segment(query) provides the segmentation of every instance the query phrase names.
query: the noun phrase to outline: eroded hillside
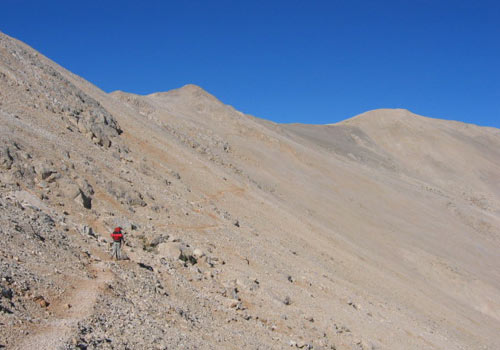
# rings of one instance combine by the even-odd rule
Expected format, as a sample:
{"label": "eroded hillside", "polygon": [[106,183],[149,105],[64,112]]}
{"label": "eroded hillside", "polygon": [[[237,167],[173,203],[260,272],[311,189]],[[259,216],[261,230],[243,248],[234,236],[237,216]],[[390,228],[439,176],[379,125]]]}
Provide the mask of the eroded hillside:
{"label": "eroded hillside", "polygon": [[[0,346],[9,349],[252,349],[267,348],[358,349],[499,349],[500,313],[500,130],[421,117],[404,110],[376,110],[334,125],[280,125],[242,114],[195,85],[145,96],[119,92],[107,94],[18,41],[0,33],[0,235],[1,293],[0,304]],[[126,229],[125,260],[111,261],[109,232],[118,224]]]}

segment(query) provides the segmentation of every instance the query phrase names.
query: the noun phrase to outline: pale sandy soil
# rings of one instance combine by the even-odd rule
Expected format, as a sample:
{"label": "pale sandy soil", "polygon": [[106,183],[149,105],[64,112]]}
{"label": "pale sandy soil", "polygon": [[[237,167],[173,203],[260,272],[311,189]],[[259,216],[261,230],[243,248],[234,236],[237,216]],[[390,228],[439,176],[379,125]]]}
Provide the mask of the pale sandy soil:
{"label": "pale sandy soil", "polygon": [[[46,266],[62,270],[65,254],[86,251],[96,259],[82,265],[82,272],[96,278],[79,276],[67,281],[38,267],[40,257],[56,254],[42,245],[38,258],[19,245],[14,223],[3,230],[7,244],[0,253],[6,271],[31,271],[44,280],[31,288],[61,288],[59,299],[54,297],[53,314],[42,315],[11,283],[0,282],[18,293],[15,305],[25,305],[25,310],[1,315],[2,331],[0,344],[8,348],[77,348],[84,343],[89,349],[154,348],[218,349],[311,347],[318,349],[499,349],[500,325],[500,130],[423,117],[404,110],[375,110],[334,125],[276,124],[237,112],[194,84],[172,91],[143,96],[119,92],[107,94],[4,34],[0,35],[0,140],[3,148],[2,193],[5,198],[5,222],[23,215],[15,206],[31,197],[32,205],[58,219],[51,232],[63,232],[67,226],[72,247],[56,250],[59,256]],[[150,242],[163,235],[171,248],[178,240],[202,251],[217,263],[200,260],[194,265],[181,263]],[[109,232],[118,223],[128,228],[127,260],[114,265],[106,258]],[[74,196],[80,192],[92,199],[92,207],[86,210]],[[119,334],[106,325],[117,320],[127,330]],[[97,238],[82,236],[82,225],[92,226]],[[54,172],[42,171],[43,163]],[[72,308],[56,308],[70,303]]]}

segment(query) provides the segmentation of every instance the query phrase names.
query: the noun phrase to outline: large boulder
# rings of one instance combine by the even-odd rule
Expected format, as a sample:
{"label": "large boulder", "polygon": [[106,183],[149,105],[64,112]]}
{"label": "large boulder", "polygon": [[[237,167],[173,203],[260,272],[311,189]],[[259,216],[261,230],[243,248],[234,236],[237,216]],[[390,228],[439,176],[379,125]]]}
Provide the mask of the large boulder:
{"label": "large boulder", "polygon": [[78,185],[69,181],[69,180],[65,179],[64,180],[59,182],[59,190],[62,195],[66,198],[70,198],[72,199],[76,198],[79,194],[80,193],[80,189]]}
{"label": "large boulder", "polygon": [[180,259],[180,258],[182,254],[181,243],[175,242],[163,242],[165,243],[161,243],[157,246],[158,252],[161,256],[169,260],[174,261]]}
{"label": "large boulder", "polygon": [[92,196],[94,193],[93,187],[84,179],[80,178],[76,180],[76,184],[68,179],[61,179],[58,185],[60,193],[65,197],[73,200],[87,209],[91,209],[92,203]]}
{"label": "large boulder", "polygon": [[172,261],[181,260],[187,263],[195,264],[197,263],[197,259],[194,254],[192,249],[188,246],[180,242],[165,242],[161,243],[157,246],[158,252],[162,257]]}

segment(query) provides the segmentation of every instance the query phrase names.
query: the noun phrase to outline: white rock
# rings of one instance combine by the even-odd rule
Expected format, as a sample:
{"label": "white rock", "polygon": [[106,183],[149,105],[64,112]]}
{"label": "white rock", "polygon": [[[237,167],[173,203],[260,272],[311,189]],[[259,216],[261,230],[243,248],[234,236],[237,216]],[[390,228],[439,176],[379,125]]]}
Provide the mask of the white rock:
{"label": "white rock", "polygon": [[174,261],[178,260],[181,256],[182,253],[181,244],[177,242],[163,242],[165,243],[160,243],[158,246],[158,251],[161,256],[169,260]]}
{"label": "white rock", "polygon": [[197,248],[193,250],[193,256],[197,259],[198,259],[204,256],[205,255],[203,251],[201,249]]}

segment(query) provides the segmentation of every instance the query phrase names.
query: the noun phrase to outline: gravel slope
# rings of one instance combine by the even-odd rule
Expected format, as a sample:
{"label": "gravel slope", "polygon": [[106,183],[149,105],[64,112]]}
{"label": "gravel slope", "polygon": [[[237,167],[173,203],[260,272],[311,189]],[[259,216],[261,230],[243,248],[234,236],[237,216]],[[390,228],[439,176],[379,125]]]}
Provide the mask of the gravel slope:
{"label": "gravel slope", "polygon": [[[238,112],[197,86],[189,85],[176,90],[143,96],[119,92],[107,94],[20,42],[0,33],[0,290],[0,348],[13,349],[249,349],[499,349],[500,320],[500,182],[500,130],[421,117],[404,110],[376,110],[331,126],[275,124]],[[114,262],[109,257],[111,229],[119,224],[126,230],[125,260]]]}

